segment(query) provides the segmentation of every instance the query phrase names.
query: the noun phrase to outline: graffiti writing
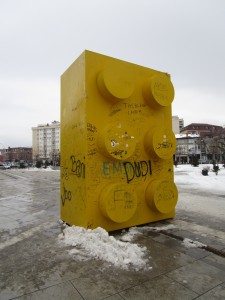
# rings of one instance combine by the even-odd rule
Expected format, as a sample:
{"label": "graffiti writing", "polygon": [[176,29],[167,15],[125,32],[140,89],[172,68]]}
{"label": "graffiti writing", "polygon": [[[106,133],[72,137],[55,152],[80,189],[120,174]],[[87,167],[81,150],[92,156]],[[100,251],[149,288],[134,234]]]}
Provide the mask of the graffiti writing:
{"label": "graffiti writing", "polygon": [[163,149],[167,148],[165,149],[172,148],[173,147],[172,143],[168,142],[161,142],[163,143],[158,143],[158,147],[155,148],[158,149],[162,149],[165,148]]}
{"label": "graffiti writing", "polygon": [[63,179],[68,180],[69,179],[68,168],[63,166],[61,168],[61,175]]}
{"label": "graffiti writing", "polygon": [[63,184],[63,189],[61,197],[62,205],[64,206],[66,201],[71,201],[72,199],[72,195],[71,191],[67,190]]}
{"label": "graffiti writing", "polygon": [[130,183],[135,177],[137,178],[142,177],[146,178],[147,174],[150,174],[151,176],[152,172],[151,162],[150,160],[146,161],[142,160],[144,161],[134,162],[123,162],[123,164],[126,176],[127,182],[128,183]]}
{"label": "graffiti writing", "polygon": [[127,153],[127,151],[125,150],[115,150],[110,153],[115,156],[120,156],[118,157],[123,158],[123,155],[124,157]]}
{"label": "graffiti writing", "polygon": [[132,209],[134,206],[134,202],[129,193],[127,192],[125,192],[124,195],[124,208],[127,209]]}
{"label": "graffiti writing", "polygon": [[103,162],[102,166],[102,170],[103,176],[108,176],[112,174],[114,175],[114,174],[118,175],[118,173],[120,174],[124,173],[123,167],[121,162]]}
{"label": "graffiti writing", "polygon": [[134,109],[146,107],[146,104],[144,103],[127,103],[125,102],[123,103],[125,108],[132,109]]}
{"label": "graffiti writing", "polygon": [[141,113],[141,110],[136,109],[134,110],[130,110],[128,111],[128,115],[131,115]]}
{"label": "graffiti writing", "polygon": [[126,176],[127,183],[129,183],[135,178],[142,178],[146,179],[147,174],[148,175],[152,175],[152,167],[151,162],[149,159],[148,161],[142,160],[143,161],[133,162],[126,162],[128,161],[122,162],[103,162],[102,167],[103,176],[111,176],[109,175],[116,176],[125,174]]}
{"label": "graffiti writing", "polygon": [[88,150],[87,155],[91,155],[89,156],[95,155],[98,151],[98,149],[96,148],[91,148],[89,149]]}
{"label": "graffiti writing", "polygon": [[80,177],[85,178],[85,164],[79,160],[76,160],[75,156],[73,155],[70,157],[71,161],[71,171],[73,175],[75,175],[80,178]]}
{"label": "graffiti writing", "polygon": [[97,127],[90,123],[87,123],[87,130],[94,133],[95,132],[97,132]]}
{"label": "graffiti writing", "polygon": [[133,209],[134,205],[134,201],[131,195],[131,194],[126,191],[122,190],[124,189],[114,190],[114,200],[111,204],[111,210],[124,209]]}
{"label": "graffiti writing", "polygon": [[84,125],[84,121],[79,121],[78,123],[72,124],[72,129],[80,127]]}
{"label": "graffiti writing", "polygon": [[95,138],[94,136],[89,136],[88,134],[87,139],[88,141],[92,142],[96,139]]}
{"label": "graffiti writing", "polygon": [[110,112],[109,115],[109,116],[113,116],[114,115],[120,111],[122,110],[119,108],[117,109],[116,109]]}

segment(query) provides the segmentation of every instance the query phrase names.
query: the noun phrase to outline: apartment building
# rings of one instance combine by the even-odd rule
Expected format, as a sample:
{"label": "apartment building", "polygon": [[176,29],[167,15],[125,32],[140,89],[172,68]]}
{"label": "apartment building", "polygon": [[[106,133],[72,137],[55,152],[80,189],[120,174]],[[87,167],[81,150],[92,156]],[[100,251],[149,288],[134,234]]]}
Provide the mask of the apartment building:
{"label": "apartment building", "polygon": [[176,134],[176,144],[177,144],[175,156],[175,160],[179,163],[190,163],[195,155],[202,163],[215,161],[217,162],[224,163],[225,159],[225,128],[215,125],[199,123],[193,123],[181,129],[181,134]]}
{"label": "apartment building", "polygon": [[175,134],[179,134],[181,130],[184,126],[184,120],[180,118],[176,115],[174,116],[172,116],[172,129],[174,133]]}
{"label": "apartment building", "polygon": [[[191,163],[193,156],[197,156],[198,159],[203,159],[202,154],[203,149],[202,149],[200,144],[199,146],[199,140],[200,136],[197,134],[176,134],[176,145],[175,160],[179,163]],[[206,157],[204,157],[204,160],[206,160]]]}
{"label": "apartment building", "polygon": [[0,156],[0,161],[9,162],[26,161],[24,162],[31,163],[32,161],[32,148],[28,147],[9,147],[6,149],[0,150],[1,158]]}
{"label": "apartment building", "polygon": [[46,161],[51,162],[57,162],[59,161],[60,149],[60,122],[56,121],[53,121],[53,122],[45,124],[41,124],[36,127],[32,127],[32,139],[33,157],[33,161],[35,162],[40,160],[44,162]]}
{"label": "apartment building", "polygon": [[209,137],[214,136],[222,131],[223,131],[223,127],[221,126],[214,125],[202,123],[192,123],[182,128],[180,132],[183,134],[198,134],[202,137],[209,136]]}

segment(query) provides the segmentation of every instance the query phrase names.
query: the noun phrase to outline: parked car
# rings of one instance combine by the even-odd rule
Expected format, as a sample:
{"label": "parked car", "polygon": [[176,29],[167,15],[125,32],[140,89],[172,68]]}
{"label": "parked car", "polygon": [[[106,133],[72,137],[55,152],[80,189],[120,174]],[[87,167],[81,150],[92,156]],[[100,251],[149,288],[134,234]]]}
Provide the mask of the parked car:
{"label": "parked car", "polygon": [[198,160],[199,164],[210,164],[210,161],[208,160],[204,160],[200,159]]}
{"label": "parked car", "polygon": [[4,170],[7,169],[8,169],[12,166],[2,163],[4,164],[0,164],[0,169]]}

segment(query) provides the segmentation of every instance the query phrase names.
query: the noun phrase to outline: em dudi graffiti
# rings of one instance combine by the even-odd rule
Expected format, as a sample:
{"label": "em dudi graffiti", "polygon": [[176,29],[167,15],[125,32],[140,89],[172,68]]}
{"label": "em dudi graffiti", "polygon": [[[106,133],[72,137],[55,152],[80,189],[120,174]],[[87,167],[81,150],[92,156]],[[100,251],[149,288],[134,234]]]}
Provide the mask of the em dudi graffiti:
{"label": "em dudi graffiti", "polygon": [[137,161],[132,162],[128,161],[120,162],[103,162],[102,165],[102,174],[104,177],[107,176],[113,176],[122,175],[122,174],[126,175],[126,179],[127,183],[133,182],[132,181],[136,178],[144,178],[145,181],[147,175],[152,175],[152,169],[151,160],[145,161],[147,160],[142,160],[135,162]]}

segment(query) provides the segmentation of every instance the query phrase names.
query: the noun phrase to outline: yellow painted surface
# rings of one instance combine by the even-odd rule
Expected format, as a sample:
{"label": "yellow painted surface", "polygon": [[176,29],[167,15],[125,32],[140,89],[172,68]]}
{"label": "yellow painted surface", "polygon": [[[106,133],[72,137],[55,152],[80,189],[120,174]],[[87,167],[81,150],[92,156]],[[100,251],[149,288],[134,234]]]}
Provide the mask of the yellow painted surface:
{"label": "yellow painted surface", "polygon": [[86,50],[65,72],[61,78],[61,219],[69,224],[90,228],[102,227],[110,231],[173,217],[178,196],[176,187],[174,183],[173,162],[173,156],[176,146],[176,142],[172,129],[171,104],[174,98],[174,89],[168,74],[92,52]]}

